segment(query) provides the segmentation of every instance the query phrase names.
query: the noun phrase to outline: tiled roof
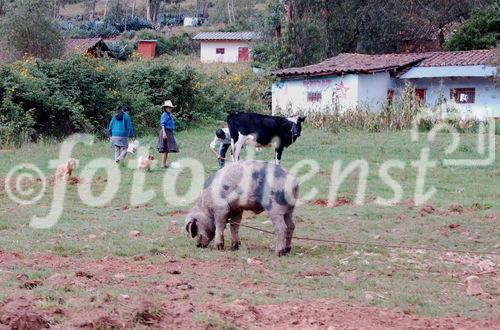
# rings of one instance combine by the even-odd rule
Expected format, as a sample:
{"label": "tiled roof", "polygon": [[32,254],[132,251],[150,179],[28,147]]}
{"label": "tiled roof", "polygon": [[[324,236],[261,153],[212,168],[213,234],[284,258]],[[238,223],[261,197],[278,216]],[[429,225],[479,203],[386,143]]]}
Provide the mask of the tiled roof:
{"label": "tiled roof", "polygon": [[251,40],[260,39],[260,35],[255,32],[251,32],[245,31],[247,32],[203,32],[196,35],[193,39],[196,40],[203,40],[207,41],[214,40]]}
{"label": "tiled roof", "polygon": [[496,50],[493,49],[489,50],[483,50],[443,52],[414,53],[396,54],[371,55],[344,53],[317,64],[298,68],[292,68],[276,71],[275,74],[280,77],[309,76],[340,75],[350,73],[370,73],[394,70],[400,70],[410,66],[414,66],[418,67],[425,66],[456,66],[479,65],[491,63],[495,57]]}
{"label": "tiled roof", "polygon": [[88,38],[84,39],[67,39],[65,42],[65,52],[83,52],[88,50],[92,48],[101,41],[102,41],[102,38]]}
{"label": "tiled roof", "polygon": [[485,50],[459,51],[449,52],[440,52],[424,53],[426,56],[424,60],[417,65],[420,67],[443,66],[460,66],[479,65],[490,64],[494,59],[496,55],[496,49],[487,49]]}

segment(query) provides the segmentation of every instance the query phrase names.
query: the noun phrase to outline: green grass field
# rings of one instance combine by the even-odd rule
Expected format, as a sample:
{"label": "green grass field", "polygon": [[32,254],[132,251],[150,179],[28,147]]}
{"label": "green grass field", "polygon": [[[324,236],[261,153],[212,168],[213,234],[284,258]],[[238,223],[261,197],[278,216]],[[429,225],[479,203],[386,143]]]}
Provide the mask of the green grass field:
{"label": "green grass field", "polygon": [[[406,310],[421,316],[448,316],[457,314],[481,318],[499,314],[499,273],[489,272],[480,275],[485,295],[470,297],[464,293],[463,280],[467,275],[484,272],[480,265],[488,265],[497,270],[500,256],[332,244],[295,240],[290,256],[278,258],[273,255],[274,237],[241,228],[242,247],[238,252],[197,249],[184,230],[184,213],[190,208],[170,205],[161,192],[163,180],[181,193],[186,191],[191,181],[190,172],[180,169],[161,170],[157,167],[147,175],[145,190],[153,189],[158,195],[144,207],[128,208],[134,171],[122,165],[119,195],[103,208],[91,208],[80,202],[76,184],[68,187],[63,215],[57,225],[47,231],[29,227],[31,217],[47,215],[53,194],[49,193],[34,206],[19,206],[9,199],[4,189],[0,187],[0,250],[6,253],[19,253],[28,259],[41,260],[50,256],[68,261],[66,267],[49,263],[3,261],[0,265],[0,299],[4,300],[27,292],[36,298],[36,307],[45,310],[53,308],[74,311],[94,307],[101,303],[100,297],[106,294],[116,298],[122,293],[134,297],[144,295],[157,302],[165,298],[153,287],[175,276],[168,273],[146,271],[136,274],[132,265],[124,282],[103,281],[91,291],[48,284],[55,273],[72,277],[80,261],[86,270],[95,269],[95,277],[114,275],[97,265],[107,260],[128,263],[140,259],[140,265],[161,265],[167,257],[182,264],[182,280],[189,281],[196,288],[189,298],[200,304],[210,301],[229,302],[243,298],[256,305],[281,303],[293,300],[340,299],[355,303]],[[370,164],[365,206],[350,204],[332,208],[306,203],[297,207],[295,215],[296,236],[428,247],[479,251],[499,253],[500,231],[500,159],[488,166],[471,168],[440,165],[445,158],[474,158],[477,136],[461,134],[461,144],[456,153],[445,156],[443,151],[450,142],[449,135],[441,134],[431,146],[431,159],[439,160],[439,165],[428,170],[426,188],[433,186],[438,190],[429,203],[435,209],[426,213],[409,201],[413,199],[417,171],[410,163],[420,158],[420,148],[428,145],[422,137],[419,144],[411,141],[409,132],[387,132],[383,133],[345,132],[336,135],[305,127],[301,138],[284,153],[282,165],[289,169],[300,160],[313,159],[320,165],[319,173],[301,185],[302,196],[315,187],[319,191],[314,200],[328,198],[333,161],[343,159],[343,168],[351,161],[363,159]],[[41,143],[0,152],[0,178],[4,178],[11,168],[20,163],[34,163],[50,176],[49,160],[58,158],[58,143]],[[216,162],[208,148],[214,128],[193,129],[176,134],[182,153],[170,156],[174,162],[189,156],[204,164],[206,177],[215,170]],[[389,208],[373,203],[376,196],[390,198],[393,191],[381,181],[378,172],[381,164],[390,159],[399,159],[406,163],[404,170],[394,168],[389,172],[403,186],[404,196],[401,203]],[[107,142],[99,142],[91,147],[78,145],[73,154],[80,162],[75,175],[91,160],[100,157],[112,158],[112,151]],[[349,176],[340,189],[340,196],[355,200],[357,176]],[[264,214],[245,218],[244,223],[269,230],[273,227]],[[30,279],[39,279],[42,283],[31,290],[19,288],[18,274],[27,274]],[[209,314],[196,312],[192,321],[198,324],[213,323]],[[273,150],[265,149],[257,154],[257,158],[273,161]],[[247,265],[247,258],[257,258],[263,262],[262,268]],[[106,183],[102,178],[92,186],[96,193],[103,190]],[[155,146],[155,138],[141,138],[142,145]],[[64,325],[69,316],[57,316],[52,322]],[[127,237],[131,229],[142,232],[138,238]],[[114,308],[125,313],[126,308],[117,303]],[[214,284],[197,284],[205,277]],[[247,287],[234,285],[243,282],[254,283]],[[213,265],[202,269],[200,276],[200,265]],[[374,299],[365,299],[368,292]]]}

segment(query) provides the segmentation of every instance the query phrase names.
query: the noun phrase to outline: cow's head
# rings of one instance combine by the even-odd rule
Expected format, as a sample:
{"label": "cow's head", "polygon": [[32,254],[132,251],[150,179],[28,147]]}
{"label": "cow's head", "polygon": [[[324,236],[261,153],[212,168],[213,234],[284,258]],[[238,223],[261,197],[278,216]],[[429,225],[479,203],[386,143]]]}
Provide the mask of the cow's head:
{"label": "cow's head", "polygon": [[206,248],[213,239],[215,235],[215,223],[207,216],[201,212],[196,210],[192,210],[187,216],[185,221],[186,225],[186,231],[190,234],[191,238],[196,239],[196,247]]}
{"label": "cow's head", "polygon": [[300,117],[302,116],[296,116],[288,118],[289,121],[292,122],[292,126],[291,130],[292,134],[292,142],[295,142],[298,137],[300,137],[302,128],[301,126],[302,122],[304,122],[306,118],[306,116]]}

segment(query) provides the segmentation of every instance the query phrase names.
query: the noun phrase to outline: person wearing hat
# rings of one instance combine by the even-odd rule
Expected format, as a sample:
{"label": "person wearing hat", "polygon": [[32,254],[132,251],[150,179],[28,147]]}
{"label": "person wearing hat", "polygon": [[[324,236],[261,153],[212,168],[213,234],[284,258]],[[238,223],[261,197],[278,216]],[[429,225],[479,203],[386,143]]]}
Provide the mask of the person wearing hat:
{"label": "person wearing hat", "polygon": [[118,106],[116,109],[116,112],[109,123],[108,130],[110,141],[115,151],[115,162],[118,163],[121,161],[123,161],[127,153],[128,143],[128,139],[133,133],[133,129],[131,120],[128,114],[124,112],[122,106]]}
{"label": "person wearing hat", "polygon": [[175,139],[173,133],[175,126],[174,120],[171,113],[175,107],[172,103],[170,99],[164,102],[162,109],[162,114],[160,120],[160,124],[161,128],[157,145],[158,152],[164,154],[162,155],[161,166],[163,168],[168,168],[168,153],[178,153],[178,147]]}
{"label": "person wearing hat", "polygon": [[[215,136],[213,140],[210,144],[210,148],[212,152],[217,158],[219,164],[219,168],[223,168],[225,164],[225,158],[227,151],[231,145],[231,139],[229,131],[226,124],[224,128],[220,128],[216,130]],[[219,150],[217,153],[216,146],[219,143]]]}

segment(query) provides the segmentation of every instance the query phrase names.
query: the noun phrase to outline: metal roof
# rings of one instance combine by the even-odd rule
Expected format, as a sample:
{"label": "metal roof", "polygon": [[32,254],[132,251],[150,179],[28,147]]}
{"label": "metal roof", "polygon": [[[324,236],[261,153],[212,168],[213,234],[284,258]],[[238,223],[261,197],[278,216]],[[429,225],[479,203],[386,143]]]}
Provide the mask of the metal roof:
{"label": "metal roof", "polygon": [[193,39],[196,40],[208,41],[223,40],[255,40],[261,38],[260,34],[256,32],[246,31],[240,32],[203,32],[196,35]]}

